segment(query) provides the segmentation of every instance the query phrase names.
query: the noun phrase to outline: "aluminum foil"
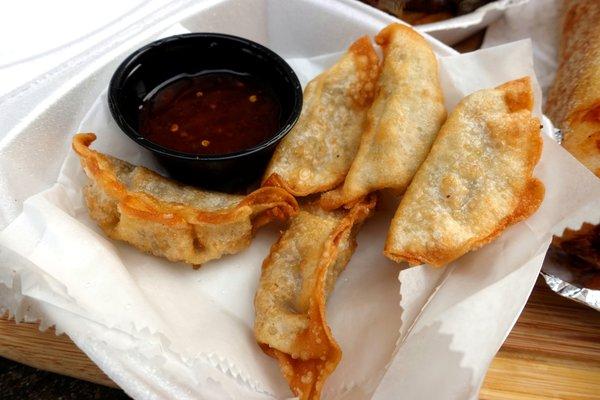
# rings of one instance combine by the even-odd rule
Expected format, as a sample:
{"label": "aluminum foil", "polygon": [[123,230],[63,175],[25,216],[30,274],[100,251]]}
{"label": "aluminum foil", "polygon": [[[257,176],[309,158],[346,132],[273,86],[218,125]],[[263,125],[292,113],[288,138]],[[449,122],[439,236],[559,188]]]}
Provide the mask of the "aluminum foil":
{"label": "aluminum foil", "polygon": [[542,271],[541,273],[550,289],[561,296],[565,297],[586,305],[599,311],[600,311],[600,290],[594,290],[586,288],[582,288],[566,281],[557,276]]}
{"label": "aluminum foil", "polygon": [[553,133],[554,137],[555,140],[560,144],[562,144],[563,138],[563,134],[561,130],[557,129],[555,129]]}

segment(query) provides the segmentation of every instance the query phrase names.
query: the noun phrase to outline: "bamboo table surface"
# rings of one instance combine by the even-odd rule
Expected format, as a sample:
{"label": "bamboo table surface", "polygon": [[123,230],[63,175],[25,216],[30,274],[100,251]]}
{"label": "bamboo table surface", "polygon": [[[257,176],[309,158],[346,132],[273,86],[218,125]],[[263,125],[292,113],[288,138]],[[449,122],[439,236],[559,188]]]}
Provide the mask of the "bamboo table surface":
{"label": "bamboo table surface", "polygon": [[[492,363],[480,393],[480,398],[487,400],[513,400],[558,399],[581,400],[600,399],[600,313],[589,308],[558,296],[549,290],[540,277],[523,312],[509,336]],[[110,386],[116,386],[91,360],[72,343],[66,335],[56,336],[52,328],[40,333],[37,324],[17,324],[2,317],[0,321],[0,355],[34,367]]]}

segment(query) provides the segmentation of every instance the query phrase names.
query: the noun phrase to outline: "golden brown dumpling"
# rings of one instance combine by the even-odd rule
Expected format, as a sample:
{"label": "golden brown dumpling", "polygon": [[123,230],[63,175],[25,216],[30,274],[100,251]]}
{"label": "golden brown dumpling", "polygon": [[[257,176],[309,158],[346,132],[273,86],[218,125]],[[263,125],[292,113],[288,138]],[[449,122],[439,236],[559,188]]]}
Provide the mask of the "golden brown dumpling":
{"label": "golden brown dumpling", "polygon": [[419,34],[411,28],[400,24],[392,24],[381,31],[376,38],[376,42],[382,46],[384,57],[382,69],[378,82],[378,92],[368,113],[366,128],[362,136],[358,152],[342,186],[322,196],[321,205],[327,209],[333,209],[345,204],[350,204],[374,191],[386,188],[393,188],[400,192],[405,190],[418,168],[425,158],[446,116],[445,108],[440,84],[436,57],[427,41]]}
{"label": "golden brown dumpling", "polygon": [[379,71],[379,60],[368,38],[362,37],[356,41],[335,65],[318,76],[307,85],[304,94],[304,103],[299,121],[278,146],[264,175],[263,186],[275,185],[283,187],[296,196],[305,196],[334,188],[343,181],[356,154],[363,129],[367,110],[371,104]]}
{"label": "golden brown dumpling", "polygon": [[539,120],[531,115],[533,97],[530,79],[524,78],[506,83],[494,89],[481,90],[464,98],[450,115],[440,132],[430,152],[406,192],[392,221],[385,247],[385,255],[395,261],[406,261],[412,264],[426,263],[435,266],[445,265],[464,254],[491,241],[509,226],[528,217],[536,211],[544,198],[544,185],[531,174],[541,155],[542,143]]}
{"label": "golden brown dumpling", "polygon": [[326,298],[331,291],[338,276],[346,266],[356,247],[355,237],[359,226],[375,206],[375,197],[356,204],[351,210],[325,211],[314,205],[304,208],[292,219],[289,228],[283,233],[263,264],[261,277],[255,300],[256,319],[254,328],[256,339],[266,353],[277,359],[284,375],[294,393],[303,400],[318,399],[325,380],[335,369],[341,358],[341,351],[334,339],[326,321],[325,310]]}
{"label": "golden brown dumpling", "polygon": [[88,146],[97,138],[93,133],[77,134],[73,139],[73,148],[78,155],[90,182],[84,189],[84,196],[90,215],[110,238],[127,242],[140,250],[175,261],[181,261],[197,266],[207,261],[219,258],[223,255],[237,253],[249,245],[256,229],[275,218],[284,219],[296,213],[298,207],[294,198],[281,188],[262,188],[246,196],[234,195],[205,191],[176,183],[149,170],[91,150]]}

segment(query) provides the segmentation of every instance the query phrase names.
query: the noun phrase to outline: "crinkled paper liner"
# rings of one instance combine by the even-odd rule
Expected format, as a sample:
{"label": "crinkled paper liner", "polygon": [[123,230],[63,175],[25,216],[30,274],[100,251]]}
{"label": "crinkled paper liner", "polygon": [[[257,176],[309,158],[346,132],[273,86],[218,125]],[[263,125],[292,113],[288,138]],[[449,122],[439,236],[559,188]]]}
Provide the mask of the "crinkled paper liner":
{"label": "crinkled paper liner", "polygon": [[[191,358],[187,358],[169,350],[169,340],[158,332],[151,333],[148,327],[119,326],[94,316],[86,316],[84,311],[78,309],[77,301],[68,294],[65,287],[32,263],[6,247],[0,245],[0,265],[10,265],[12,270],[0,269],[0,315],[6,315],[18,323],[22,322],[37,323],[41,332],[53,326],[57,336],[68,332],[70,338],[88,355],[95,354],[99,351],[107,356],[92,359],[102,368],[117,352],[129,359],[136,368],[143,366],[153,373],[154,378],[162,373],[150,365],[165,364],[167,356],[196,371],[195,378],[197,384],[215,383],[223,377],[210,372],[212,368],[257,394],[263,394],[269,398],[276,398],[273,394],[241,371],[229,360],[214,353],[198,354]],[[107,330],[119,340],[98,340],[93,333],[95,329]],[[151,394],[157,390],[154,384],[151,389],[141,390],[139,398],[152,398]],[[36,293],[53,293],[53,298],[42,301],[36,297]],[[165,385],[178,391],[165,393],[177,393],[183,389],[165,379]],[[118,368],[124,377],[131,373],[132,368]],[[113,363],[109,369],[113,378],[115,369],[119,363]],[[220,393],[227,393],[227,389],[218,384]],[[69,321],[66,325],[56,321],[58,315],[63,316],[57,320]],[[29,283],[25,289],[22,285],[23,279]],[[143,375],[144,371],[138,371],[138,375]],[[128,392],[132,394],[129,387]]]}

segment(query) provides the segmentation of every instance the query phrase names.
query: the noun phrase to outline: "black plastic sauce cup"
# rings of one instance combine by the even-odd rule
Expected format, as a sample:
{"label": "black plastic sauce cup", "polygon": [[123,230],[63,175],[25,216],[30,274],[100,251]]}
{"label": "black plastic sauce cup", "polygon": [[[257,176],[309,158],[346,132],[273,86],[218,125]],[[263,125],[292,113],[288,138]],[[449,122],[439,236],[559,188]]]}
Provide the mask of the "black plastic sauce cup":
{"label": "black plastic sauce cup", "polygon": [[[299,80],[290,66],[278,55],[264,46],[243,38],[223,34],[207,33],[193,33],[169,37],[151,43],[137,50],[123,61],[114,73],[109,86],[108,100],[111,113],[119,126],[132,140],[151,151],[174,179],[205,188],[229,191],[238,191],[261,175],[277,144],[291,129],[299,117],[302,106],[302,90]],[[216,70],[227,70],[251,75],[271,86],[281,106],[280,127],[271,137],[256,146],[233,153],[204,155],[182,152],[169,149],[147,140],[139,132],[140,106],[149,93],[173,77],[185,74],[193,75]]]}

